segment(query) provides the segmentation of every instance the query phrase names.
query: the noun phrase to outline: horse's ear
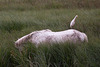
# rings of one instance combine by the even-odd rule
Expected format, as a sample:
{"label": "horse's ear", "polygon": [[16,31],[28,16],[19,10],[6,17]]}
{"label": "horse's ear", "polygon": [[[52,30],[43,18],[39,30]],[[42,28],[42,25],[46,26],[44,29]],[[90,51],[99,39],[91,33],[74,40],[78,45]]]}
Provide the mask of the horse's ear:
{"label": "horse's ear", "polygon": [[36,34],[37,33],[39,32],[37,31],[35,31],[31,33],[28,35],[32,35],[31,36]]}

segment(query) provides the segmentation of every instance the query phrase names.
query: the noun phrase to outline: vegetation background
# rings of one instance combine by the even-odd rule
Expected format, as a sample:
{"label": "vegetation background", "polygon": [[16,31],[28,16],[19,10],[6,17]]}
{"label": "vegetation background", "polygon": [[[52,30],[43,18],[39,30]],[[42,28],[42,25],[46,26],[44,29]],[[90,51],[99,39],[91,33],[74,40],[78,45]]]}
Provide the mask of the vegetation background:
{"label": "vegetation background", "polygon": [[[0,0],[0,67],[100,67],[100,0]],[[33,44],[29,43],[26,43],[23,49],[22,54],[20,54],[19,50],[15,48],[14,43],[17,39],[33,31],[37,30],[46,29],[50,29],[53,31],[59,31],[69,29],[69,26],[70,22],[76,14],[80,16],[76,19],[76,23],[74,27],[74,28],[82,32],[85,32],[87,35],[89,39],[89,43],[77,44],[70,44],[66,43],[62,44],[55,44],[52,46],[51,46],[48,44],[42,45],[37,48]]]}

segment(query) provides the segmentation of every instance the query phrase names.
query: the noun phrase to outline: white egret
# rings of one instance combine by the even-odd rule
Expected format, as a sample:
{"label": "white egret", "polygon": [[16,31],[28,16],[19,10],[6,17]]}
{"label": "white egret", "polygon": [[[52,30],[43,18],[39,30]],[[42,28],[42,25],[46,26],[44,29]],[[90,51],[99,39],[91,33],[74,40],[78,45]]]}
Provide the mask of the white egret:
{"label": "white egret", "polygon": [[71,28],[75,25],[75,21],[78,16],[79,15],[76,15],[73,20],[72,20],[70,24],[70,28]]}

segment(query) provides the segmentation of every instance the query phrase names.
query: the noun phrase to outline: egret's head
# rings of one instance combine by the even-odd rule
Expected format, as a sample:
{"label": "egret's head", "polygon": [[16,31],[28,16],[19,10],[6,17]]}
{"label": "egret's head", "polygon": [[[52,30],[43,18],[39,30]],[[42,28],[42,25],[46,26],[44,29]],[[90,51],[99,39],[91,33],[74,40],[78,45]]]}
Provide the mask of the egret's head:
{"label": "egret's head", "polygon": [[78,15],[75,16],[78,17]]}

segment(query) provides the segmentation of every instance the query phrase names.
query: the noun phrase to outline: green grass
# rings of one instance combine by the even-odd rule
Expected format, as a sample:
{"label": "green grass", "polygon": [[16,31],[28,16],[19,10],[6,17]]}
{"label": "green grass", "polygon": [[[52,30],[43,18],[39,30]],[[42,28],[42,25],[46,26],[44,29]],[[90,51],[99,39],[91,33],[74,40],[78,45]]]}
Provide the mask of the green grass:
{"label": "green grass", "polygon": [[[100,23],[100,9],[90,9],[92,10],[84,9],[50,9],[48,10],[30,10],[22,11],[16,10],[0,11],[0,67],[17,67],[15,66],[22,67],[61,67],[100,67],[100,45],[100,29],[99,31]],[[60,31],[69,29],[69,26],[70,22],[76,14],[80,16],[76,19],[76,23],[74,27],[74,28],[78,30],[86,33],[89,39],[89,43],[81,44],[70,44],[66,43],[62,44],[55,44],[52,46],[48,46],[47,44],[39,46],[39,48],[36,48],[34,44],[28,43],[26,43],[21,55],[17,48],[15,48],[14,43],[17,39],[31,32],[36,30],[47,29],[47,28],[52,30],[53,31]]]}
{"label": "green grass", "polygon": [[79,9],[83,8],[88,9],[96,8],[100,8],[100,1],[98,0],[83,0],[85,1],[81,0],[73,0],[75,1],[71,0],[70,1],[68,0],[0,0],[0,11],[5,10],[22,10],[20,11],[35,9],[48,9],[63,8],[72,8],[70,9],[74,8],[73,9],[79,8]]}

